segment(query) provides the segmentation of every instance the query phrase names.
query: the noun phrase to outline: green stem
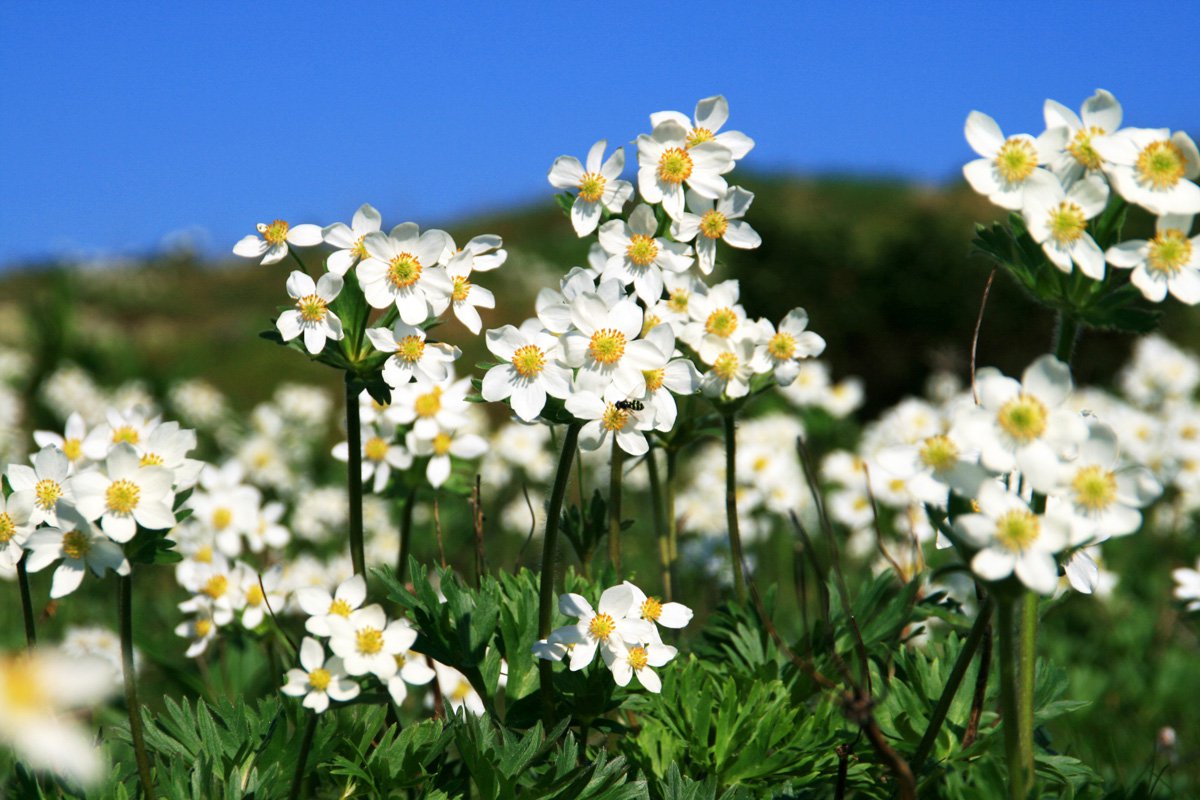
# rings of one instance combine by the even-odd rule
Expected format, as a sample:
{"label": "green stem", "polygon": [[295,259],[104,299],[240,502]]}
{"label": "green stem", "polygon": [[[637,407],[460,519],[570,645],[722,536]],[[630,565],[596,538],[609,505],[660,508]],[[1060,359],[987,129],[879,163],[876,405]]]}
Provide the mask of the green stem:
{"label": "green stem", "polygon": [[132,572],[119,577],[118,608],[124,690],[130,725],[130,732],[143,793],[144,800],[151,800],[155,797],[150,768],[150,763],[145,744],[140,713],[141,708],[138,698],[136,677],[134,669],[132,623]]}
{"label": "green stem", "polygon": [[651,496],[653,517],[657,539],[662,583],[665,598],[671,599],[672,593],[670,545],[664,515],[662,488],[655,454],[657,449],[652,447],[646,455],[646,461],[649,474],[649,488]]}
{"label": "green stem", "polygon": [[934,746],[938,734],[986,630],[992,614],[992,601],[989,595],[979,611],[976,621],[963,645],[913,758],[911,764],[915,773],[920,773]]}
{"label": "green stem", "polygon": [[1066,364],[1070,365],[1076,344],[1080,337],[1081,329],[1077,321],[1070,315],[1059,313],[1057,317],[1054,344],[1054,355]]}
{"label": "green stem", "polygon": [[678,557],[678,524],[676,508],[676,494],[678,467],[677,459],[678,451],[673,448],[667,450],[666,500],[667,535],[673,576]]}
{"label": "green stem", "polygon": [[1019,623],[1020,641],[1018,654],[1019,700],[1020,725],[1019,730],[1022,756],[1031,784],[1034,776],[1034,746],[1033,739],[1034,717],[1034,696],[1037,652],[1036,645],[1038,626],[1038,595],[1030,591],[1024,591],[1020,600],[1020,616]]}
{"label": "green stem", "polygon": [[736,446],[735,421],[735,412],[728,411],[723,414],[726,460],[726,493],[725,504],[733,570],[735,597],[739,603],[746,603],[746,594],[742,547],[740,536],[737,505]]}
{"label": "green stem", "polygon": [[17,573],[27,645],[27,649],[32,650],[36,645],[36,630],[30,588],[24,553],[17,564]]}
{"label": "green stem", "polygon": [[348,448],[347,472],[348,476],[349,510],[349,544],[354,573],[365,577],[365,561],[363,537],[362,506],[362,451],[360,414],[357,382],[346,372],[346,409]]}
{"label": "green stem", "polygon": [[610,558],[617,580],[621,578],[621,520],[623,452],[619,446],[615,434],[612,441],[612,450],[610,462],[610,480],[608,506],[609,516],[608,546]]}
{"label": "green stem", "polygon": [[296,800],[300,797],[306,771],[306,766],[318,722],[318,715],[314,713],[308,713],[308,719],[302,741],[290,790],[288,796],[289,800]]}
{"label": "green stem", "polygon": [[1019,709],[1015,609],[1020,602],[1019,598],[1003,597],[998,602],[998,622],[1001,704],[1004,739],[1009,778],[1009,797],[1013,800],[1025,800],[1032,766],[1032,753],[1026,759],[1021,732],[1021,714]]}
{"label": "green stem", "polygon": [[410,550],[412,525],[417,492],[416,485],[410,489],[407,496],[401,518],[400,537],[397,570],[396,568],[397,579],[400,583],[404,582]]}
{"label": "green stem", "polygon": [[[557,539],[563,501],[582,423],[572,422],[567,426],[547,512],[546,525],[543,543],[543,554],[540,578],[539,605],[539,638],[544,639],[550,634],[553,614]],[[553,726],[555,716],[552,678],[553,674],[552,661],[539,660],[540,689],[543,717],[548,729]]]}

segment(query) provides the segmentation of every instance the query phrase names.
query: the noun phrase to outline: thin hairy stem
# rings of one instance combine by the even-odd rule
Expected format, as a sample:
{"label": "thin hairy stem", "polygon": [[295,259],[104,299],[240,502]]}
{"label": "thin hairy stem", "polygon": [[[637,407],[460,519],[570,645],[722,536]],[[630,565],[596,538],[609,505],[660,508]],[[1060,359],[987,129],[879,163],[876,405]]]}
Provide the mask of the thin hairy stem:
{"label": "thin hairy stem", "polygon": [[133,655],[132,612],[132,572],[119,577],[118,606],[121,651],[124,691],[130,725],[130,733],[144,799],[151,800],[155,797],[149,759],[144,740]]}

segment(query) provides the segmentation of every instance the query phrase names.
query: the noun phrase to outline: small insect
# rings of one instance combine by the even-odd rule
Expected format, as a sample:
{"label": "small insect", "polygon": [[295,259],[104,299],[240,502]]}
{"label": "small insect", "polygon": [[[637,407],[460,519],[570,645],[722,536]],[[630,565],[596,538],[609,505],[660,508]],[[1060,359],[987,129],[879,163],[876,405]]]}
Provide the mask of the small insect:
{"label": "small insect", "polygon": [[619,400],[614,404],[616,409],[626,411],[640,411],[644,409],[644,405],[642,401],[638,400]]}

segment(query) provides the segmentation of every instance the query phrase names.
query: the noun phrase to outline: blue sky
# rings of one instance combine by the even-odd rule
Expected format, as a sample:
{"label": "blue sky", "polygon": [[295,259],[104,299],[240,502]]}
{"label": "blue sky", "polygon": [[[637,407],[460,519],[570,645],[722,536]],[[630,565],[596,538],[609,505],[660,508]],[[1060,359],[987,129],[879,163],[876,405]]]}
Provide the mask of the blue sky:
{"label": "blue sky", "polygon": [[994,115],[1006,132],[1041,131],[1041,103],[1048,96],[1075,108],[1098,86],[1114,92],[1125,108],[1126,124],[1200,130],[1198,17],[1177,4],[1088,2],[759,4],[699,1],[684,3],[527,3],[349,4],[298,0],[286,3],[30,3],[0,19],[0,153],[0,266],[45,257],[101,257],[148,252],[181,231],[196,231],[210,251],[225,252],[258,222],[280,217],[295,223],[347,220],[362,201],[377,205],[388,225],[410,219],[425,225],[444,224],[471,213],[550,200],[545,174],[557,154],[583,155],[595,139],[624,143],[648,129],[648,113],[671,108],[691,113],[697,99],[722,92],[733,111],[729,127],[751,134],[759,144],[740,168],[757,171],[883,174],[930,182],[953,180],[971,153],[961,135],[964,117],[974,107]]}

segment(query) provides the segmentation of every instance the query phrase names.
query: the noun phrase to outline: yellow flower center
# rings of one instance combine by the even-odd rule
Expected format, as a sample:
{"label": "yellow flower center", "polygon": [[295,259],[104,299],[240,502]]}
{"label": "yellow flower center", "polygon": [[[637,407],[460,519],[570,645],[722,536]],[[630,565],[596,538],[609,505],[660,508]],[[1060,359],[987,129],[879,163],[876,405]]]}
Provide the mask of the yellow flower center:
{"label": "yellow flower center", "polygon": [[693,171],[693,161],[688,152],[684,149],[672,147],[666,149],[660,157],[657,172],[659,180],[672,184],[679,184],[688,179]]}
{"label": "yellow flower center", "polygon": [[659,254],[659,247],[654,238],[648,235],[640,234],[634,234],[630,239],[630,243],[627,248],[627,256],[632,263],[638,266],[645,266],[651,264]]}
{"label": "yellow flower center", "polygon": [[348,617],[352,612],[351,606],[344,600],[339,598],[332,601],[326,614],[340,616],[344,618]]}
{"label": "yellow flower center", "polygon": [[246,604],[249,606],[257,606],[263,603],[265,596],[260,586],[256,583],[251,585],[250,589],[246,593]]}
{"label": "yellow flower center", "polygon": [[705,142],[714,140],[715,135],[709,128],[698,127],[692,129],[686,137],[686,143],[689,148]]}
{"label": "yellow flower center", "polygon": [[587,202],[595,202],[601,199],[607,182],[606,178],[601,174],[593,172],[587,172],[582,177],[579,184],[579,198]]}
{"label": "yellow flower center", "polygon": [[411,253],[405,252],[399,254],[391,259],[387,275],[388,279],[396,289],[403,289],[413,285],[419,280],[423,268],[418,258]]}
{"label": "yellow flower center", "polygon": [[449,453],[452,442],[452,437],[444,432],[439,432],[434,438],[431,445],[433,451],[436,456],[443,456]]}
{"label": "yellow flower center", "polygon": [[425,340],[420,336],[413,334],[396,341],[397,348],[395,354],[398,360],[408,363],[414,363],[419,361],[423,355],[425,347]]}
{"label": "yellow flower center", "polygon": [[385,459],[389,448],[389,443],[381,437],[375,436],[370,438],[364,443],[363,452],[367,459],[371,461],[380,462]]}
{"label": "yellow flower center", "polygon": [[1094,170],[1101,168],[1102,160],[1092,145],[1092,139],[1096,136],[1103,136],[1107,131],[1097,126],[1092,126],[1088,128],[1081,128],[1074,136],[1066,149],[1081,165],[1088,169]]}
{"label": "yellow flower center", "polygon": [[457,702],[463,702],[470,696],[473,690],[469,682],[461,678],[455,687],[449,694],[450,699]]}
{"label": "yellow flower center", "polygon": [[643,618],[652,621],[657,621],[661,615],[662,611],[662,606],[660,602],[654,598],[648,597],[641,605],[641,614]]}
{"label": "yellow flower center", "polygon": [[407,662],[407,657],[403,654],[397,653],[393,655],[395,662],[398,669],[403,668]]}
{"label": "yellow flower center", "polygon": [[80,439],[74,438],[66,438],[62,448],[64,454],[69,460],[73,462],[79,459],[82,454],[82,443]]}
{"label": "yellow flower center", "polygon": [[648,392],[655,392],[662,388],[665,378],[665,368],[661,368],[656,370],[649,370],[643,371],[643,375]]}
{"label": "yellow flower center", "polygon": [[219,573],[210,577],[202,589],[202,593],[213,599],[218,599],[226,594],[228,590],[228,577]]}
{"label": "yellow flower center", "polygon": [[685,313],[687,312],[690,295],[685,289],[680,288],[671,291],[667,301],[668,307],[673,311],[679,313]]}
{"label": "yellow flower center", "polygon": [[318,322],[323,320],[327,314],[327,302],[314,293],[303,297],[297,300],[296,305],[299,310],[301,318],[307,322]]}
{"label": "yellow flower center", "polygon": [[1010,138],[1004,143],[995,157],[994,164],[1003,179],[1009,183],[1020,183],[1027,179],[1037,166],[1038,156],[1035,147],[1029,140],[1022,138]]}
{"label": "yellow flower center", "polygon": [[611,364],[616,362],[623,356],[627,340],[623,333],[615,329],[607,328],[598,330],[592,335],[589,346],[589,353],[594,360],[602,364]]}
{"label": "yellow flower center", "polygon": [[324,692],[330,684],[332,676],[330,672],[323,668],[318,668],[308,674],[308,682],[312,689],[319,692]]}
{"label": "yellow flower center", "polygon": [[192,557],[196,562],[205,563],[212,563],[213,551],[211,545],[205,545],[200,547]]}
{"label": "yellow flower center", "polygon": [[538,376],[543,370],[545,366],[545,355],[541,349],[533,345],[525,345],[515,351],[512,358],[512,364],[515,370],[522,378],[529,379]]}
{"label": "yellow flower center", "polygon": [[137,507],[140,496],[140,488],[130,480],[124,479],[112,482],[106,491],[105,496],[107,509],[116,514],[129,514]]}
{"label": "yellow flower center", "polygon": [[350,248],[352,256],[360,260],[367,258],[368,254],[365,245],[365,234],[356,239],[354,245]]}
{"label": "yellow flower center", "polygon": [[605,430],[613,432],[622,431],[629,418],[629,414],[626,410],[618,409],[613,403],[608,403],[600,419],[601,425]]}
{"label": "yellow flower center", "polygon": [[212,631],[213,626],[211,620],[207,619],[199,619],[194,621],[193,626],[193,630],[195,638],[202,639],[208,636]]}
{"label": "yellow flower center", "polygon": [[269,224],[258,224],[257,228],[267,243],[273,246],[283,244],[286,240],[289,229],[289,225],[285,220],[277,219]]}
{"label": "yellow flower center", "polygon": [[453,278],[453,285],[451,297],[454,302],[464,302],[467,298],[471,289],[471,284],[467,278],[463,276],[457,276]]}
{"label": "yellow flower center", "polygon": [[86,534],[81,531],[73,530],[65,533],[63,537],[62,546],[62,550],[65,558],[79,560],[85,559],[91,549],[91,543]]}
{"label": "yellow flower center", "polygon": [[1165,275],[1171,275],[1177,273],[1187,264],[1191,261],[1193,248],[1192,242],[1182,230],[1171,228],[1158,233],[1149,243],[1147,265],[1150,270]]}
{"label": "yellow flower center", "polygon": [[211,521],[214,530],[221,531],[228,527],[233,522],[233,513],[230,508],[221,506],[213,510]]}
{"label": "yellow flower center", "polygon": [[112,444],[125,443],[135,445],[139,443],[140,439],[140,435],[136,429],[129,425],[125,425],[114,429],[112,436]]}
{"label": "yellow flower center", "polygon": [[34,489],[36,505],[44,510],[49,510],[53,509],[57,501],[62,496],[62,489],[61,484],[50,479],[41,479],[35,485]]}
{"label": "yellow flower center", "polygon": [[1065,245],[1073,243],[1083,236],[1087,225],[1083,210],[1078,204],[1070,201],[1062,201],[1058,206],[1050,210],[1048,223],[1051,237],[1060,244]]}
{"label": "yellow flower center", "polygon": [[792,359],[796,355],[797,343],[795,338],[792,334],[781,331],[775,334],[768,342],[767,347],[767,351],[772,358],[779,361],[784,361]]}
{"label": "yellow flower center", "polygon": [[734,353],[726,352],[717,356],[712,366],[712,371],[723,381],[727,382],[731,380],[736,376],[739,365],[738,357]]}
{"label": "yellow flower center", "polygon": [[418,396],[414,401],[414,410],[418,417],[434,417],[441,409],[441,403],[440,398],[443,391],[441,387],[435,387],[429,392]]}
{"label": "yellow flower center", "polygon": [[724,235],[728,227],[728,220],[724,214],[714,209],[708,211],[701,217],[700,226],[700,231],[706,238],[713,239],[718,239]]}
{"label": "yellow flower center", "polygon": [[1021,509],[1015,509],[1006,513],[997,520],[996,537],[1001,546],[1013,552],[1020,552],[1028,548],[1032,543],[1036,541],[1040,533],[1040,524],[1037,518],[1032,512]]}
{"label": "yellow flower center", "polygon": [[641,335],[644,337],[651,330],[662,322],[661,318],[653,314],[647,313],[644,317],[641,331]]}
{"label": "yellow flower center", "polygon": [[165,463],[163,457],[157,453],[147,452],[140,458],[139,465],[144,467],[147,466],[161,466]]}
{"label": "yellow flower center", "polygon": [[1187,160],[1185,154],[1174,142],[1166,140],[1149,143],[1140,153],[1136,162],[1135,169],[1141,182],[1150,184],[1154,189],[1166,189],[1174,186],[1183,178],[1187,170]]}
{"label": "yellow flower center", "polygon": [[723,338],[731,336],[736,330],[738,326],[738,315],[730,308],[726,307],[712,311],[707,318],[705,325],[706,332]]}
{"label": "yellow flower center", "polygon": [[1071,483],[1075,504],[1091,512],[1099,512],[1105,510],[1117,499],[1117,481],[1114,473],[1094,465],[1079,469]]}
{"label": "yellow flower center", "polygon": [[381,630],[369,627],[359,629],[356,633],[356,645],[358,652],[368,655],[372,655],[381,652],[383,645],[383,635]]}
{"label": "yellow flower center", "polygon": [[32,660],[26,657],[18,657],[0,661],[0,705],[15,716],[20,713],[33,714],[45,717],[49,711],[52,702],[50,694],[46,692],[41,676]]}
{"label": "yellow flower center", "polygon": [[648,655],[646,649],[641,646],[635,646],[628,651],[628,661],[631,668],[636,671],[646,668],[648,661]]}
{"label": "yellow flower center", "polygon": [[1036,398],[1027,394],[1020,394],[1003,405],[997,414],[997,422],[1003,431],[1018,442],[1023,444],[1033,441],[1042,435],[1047,427],[1048,415],[1046,407]]}
{"label": "yellow flower center", "polygon": [[615,631],[616,625],[612,616],[606,613],[598,613],[591,620],[588,627],[588,632],[591,637],[599,641],[606,641],[611,634]]}
{"label": "yellow flower center", "polygon": [[955,466],[957,462],[959,451],[957,446],[946,435],[937,435],[926,439],[919,451],[919,457],[922,463],[936,472],[944,472]]}
{"label": "yellow flower center", "polygon": [[8,513],[0,513],[0,545],[7,544],[15,536],[16,530],[16,526],[14,521]]}

